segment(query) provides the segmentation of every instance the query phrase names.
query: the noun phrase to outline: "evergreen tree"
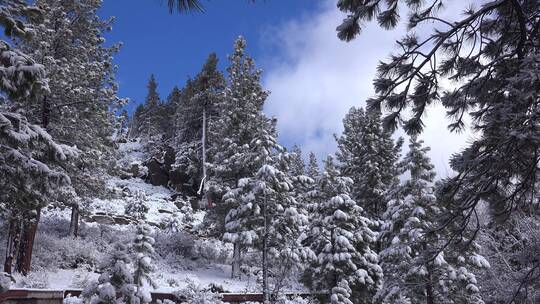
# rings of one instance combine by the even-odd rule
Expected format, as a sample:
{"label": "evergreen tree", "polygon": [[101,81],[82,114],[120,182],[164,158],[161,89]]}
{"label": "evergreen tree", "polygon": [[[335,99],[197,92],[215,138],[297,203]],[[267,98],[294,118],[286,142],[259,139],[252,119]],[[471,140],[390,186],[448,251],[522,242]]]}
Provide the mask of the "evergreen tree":
{"label": "evergreen tree", "polygon": [[225,80],[223,74],[217,69],[218,59],[216,53],[211,53],[208,57],[200,72],[186,87],[185,94],[182,98],[182,102],[177,109],[178,114],[176,119],[179,120],[178,142],[185,142],[200,141],[202,136],[203,113],[205,110],[208,118],[218,116],[217,105],[221,94],[225,85]]}
{"label": "evergreen tree", "polygon": [[144,115],[145,110],[143,104],[139,104],[135,109],[130,125],[129,136],[130,138],[139,136],[138,135],[138,126],[140,125]]}
{"label": "evergreen tree", "polygon": [[73,185],[73,191],[66,191],[59,198],[62,202],[72,208],[71,234],[76,236],[78,229],[78,212],[80,207],[78,203],[88,201],[90,196],[94,197],[99,193],[103,194],[104,184],[102,177],[113,159],[113,136],[116,120],[112,110],[125,102],[117,97],[118,86],[115,81],[116,67],[112,61],[120,46],[114,43],[111,47],[105,46],[104,34],[110,31],[113,19],[103,19],[96,14],[101,6],[101,1],[89,0],[77,1],[71,0],[67,1],[37,0],[36,4],[43,13],[38,17],[29,19],[34,28],[32,40],[18,40],[17,45],[28,54],[45,67],[44,71],[48,81],[48,90],[37,102],[29,103],[26,99],[18,100],[15,107],[20,111],[24,111],[31,122],[41,124],[57,141],[77,147],[80,151],[79,157],[62,165],[69,175]]}
{"label": "evergreen tree", "polygon": [[291,152],[291,158],[292,156],[291,163],[291,173],[296,176],[303,175],[304,175],[306,170],[305,168],[305,164],[303,159],[302,152],[301,148],[297,145],[294,145]]}
{"label": "evergreen tree", "polygon": [[165,102],[161,104],[160,109],[158,124],[160,131],[163,135],[163,139],[168,145],[174,146],[174,137],[177,129],[175,119],[176,112],[179,106],[181,100],[182,92],[176,85],[171,92],[167,97]]}
{"label": "evergreen tree", "polygon": [[151,74],[147,84],[147,93],[143,107],[137,116],[134,135],[140,137],[145,141],[147,146],[153,146],[148,142],[153,142],[160,139],[161,134],[158,125],[159,109],[161,101],[159,94],[157,90],[158,85],[154,75]]}
{"label": "evergreen tree", "polygon": [[213,138],[212,151],[212,158],[208,164],[209,172],[209,195],[215,198],[216,206],[207,214],[208,218],[218,223],[216,235],[222,236],[224,225],[224,219],[232,205],[220,203],[221,198],[225,193],[238,186],[238,181],[242,178],[253,176],[260,168],[259,164],[250,158],[251,153],[250,144],[259,132],[259,123],[264,120],[262,110],[264,102],[268,94],[263,88],[260,82],[261,71],[256,69],[253,59],[245,54],[246,40],[240,36],[236,41],[233,55],[229,56],[230,65],[227,69],[228,73],[227,86],[221,95],[217,110],[221,114],[209,124],[209,138]]}
{"label": "evergreen tree", "polygon": [[210,124],[219,119],[218,104],[225,85],[225,81],[223,75],[217,68],[218,61],[216,53],[210,54],[201,71],[193,80],[188,82],[177,107],[176,124],[178,129],[176,141],[176,149],[177,153],[175,167],[183,173],[193,177],[193,187],[199,189],[199,193],[205,189],[200,189],[207,174],[203,159],[207,162],[211,162],[213,147],[217,139],[212,137],[208,130]]}
{"label": "evergreen tree", "polygon": [[[228,192],[224,197],[230,204],[236,206],[227,214],[226,225],[227,232],[224,236],[225,240],[238,244],[245,248],[250,247],[260,248],[263,255],[263,292],[268,299],[269,292],[269,265],[273,265],[274,273],[284,274],[299,269],[308,255],[299,241],[301,228],[307,224],[307,216],[300,210],[293,191],[293,178],[290,173],[291,155],[283,151],[284,149],[277,144],[275,134],[275,120],[270,120],[262,116],[259,124],[259,132],[250,145],[251,151],[250,158],[261,167],[253,176],[239,180],[239,187]],[[282,277],[278,277],[274,287],[279,290]]]}
{"label": "evergreen tree", "polygon": [[145,193],[142,191],[137,191],[129,200],[126,205],[125,210],[125,214],[132,217],[137,220],[145,220],[149,209],[147,205],[147,199]]}
{"label": "evergreen tree", "polygon": [[[444,211],[444,207],[439,205],[433,192],[434,168],[427,155],[429,148],[421,146],[423,142],[413,136],[410,140],[409,151],[401,164],[402,173],[410,173],[410,178],[396,190],[384,216],[385,223],[381,232],[381,236],[384,241],[384,249],[380,252],[381,261],[385,274],[385,278],[383,287],[378,294],[379,299],[384,303],[483,303],[479,295],[475,277],[467,269],[471,267],[471,260],[454,261],[449,257],[456,255],[451,251],[447,257],[444,251],[438,252],[443,248],[446,238],[443,231],[438,230],[439,220]],[[484,262],[483,257],[475,255],[474,260]],[[451,265],[455,261],[459,265]]]}
{"label": "evergreen tree", "polygon": [[130,266],[131,260],[129,256],[127,245],[116,243],[110,257],[102,266],[103,272],[100,276],[97,281],[90,284],[84,289],[81,295],[85,302],[91,304],[104,304],[139,303],[135,294],[136,288]]}
{"label": "evergreen tree", "polygon": [[[470,127],[478,136],[460,153],[452,157],[451,166],[459,174],[445,181],[445,201],[455,201],[457,208],[453,222],[461,219],[461,228],[468,227],[469,222],[474,221],[474,209],[482,202],[489,202],[495,214],[507,216],[516,209],[529,209],[533,203],[538,185],[537,177],[540,170],[538,154],[539,141],[537,124],[530,122],[539,121],[538,106],[538,73],[537,62],[539,54],[537,45],[540,38],[536,18],[540,5],[539,1],[517,0],[490,1],[481,5],[464,8],[464,15],[456,20],[438,17],[438,11],[443,7],[441,1],[435,0],[423,2],[391,0],[374,2],[368,1],[339,1],[338,7],[348,15],[337,31],[341,39],[350,40],[359,35],[362,22],[375,19],[383,28],[394,28],[398,25],[400,9],[409,12],[408,26],[412,30],[427,25],[433,26],[432,32],[422,30],[423,35],[409,34],[399,41],[400,51],[379,65],[377,78],[374,83],[377,96],[368,103],[373,108],[386,107],[390,112],[384,119],[387,128],[396,129],[400,123],[408,134],[419,134],[423,129],[423,120],[430,104],[440,101],[446,109],[450,120],[449,130],[460,131],[466,127],[465,118],[472,117]],[[447,90],[439,84],[446,80],[455,81],[455,86]],[[468,47],[470,52],[461,52]]]}
{"label": "evergreen tree", "polygon": [[[29,103],[39,100],[40,95],[48,91],[44,65],[37,63],[27,55],[4,40],[0,40],[0,55],[3,59],[0,65],[5,72],[0,75],[0,90],[5,99],[0,105],[0,182],[2,186],[0,190],[0,215],[8,221],[7,241],[4,268],[4,272],[11,273],[14,262],[18,263],[16,269],[24,274],[30,271],[32,247],[39,219],[39,210],[55,198],[57,191],[69,184],[69,179],[55,163],[66,161],[68,156],[74,156],[74,151],[66,146],[57,144],[44,129],[29,122],[24,115],[10,112],[7,108],[13,107],[16,101],[24,100]],[[43,12],[38,8],[20,0],[0,2],[0,24],[4,29],[5,37],[24,40],[31,39],[35,25],[27,22],[30,19],[39,19]]]}
{"label": "evergreen tree", "polygon": [[140,303],[143,304],[150,303],[152,299],[149,291],[145,287],[145,283],[156,289],[157,285],[149,275],[155,270],[151,262],[152,257],[155,253],[153,246],[155,240],[150,235],[150,228],[143,223],[139,223],[137,226],[136,236],[132,246],[135,255],[134,260],[134,272],[133,276],[135,285],[137,288],[136,296],[140,299]]}
{"label": "evergreen tree", "polygon": [[307,176],[308,176],[313,179],[316,179],[319,175],[319,168],[318,161],[314,153],[312,152],[310,152],[309,156],[309,160],[308,165],[306,171]]}
{"label": "evergreen tree", "polygon": [[[464,8],[464,15],[457,18],[440,17],[439,10],[443,7],[441,1],[435,0],[423,2],[391,0],[374,2],[368,1],[338,1],[338,7],[348,15],[337,31],[341,39],[350,40],[359,34],[363,23],[375,19],[383,28],[394,28],[398,25],[400,10],[409,11],[408,26],[412,31],[422,27],[421,35],[409,34],[399,41],[400,51],[379,65],[377,78],[374,82],[377,96],[369,102],[371,108],[385,107],[389,112],[384,121],[387,128],[396,129],[400,123],[408,134],[417,134],[423,131],[423,121],[430,104],[440,101],[447,111],[450,130],[458,132],[466,128],[465,118],[472,118],[469,126],[477,135],[467,148],[454,156],[451,161],[451,166],[458,174],[445,180],[439,192],[440,199],[448,204],[446,227],[456,229],[455,235],[477,236],[466,231],[471,225],[478,225],[477,208],[484,202],[488,202],[493,214],[504,220],[513,217],[512,213],[517,210],[527,214],[539,204],[537,198],[539,163],[538,150],[540,146],[537,121],[539,120],[538,103],[538,44],[540,37],[537,25],[537,13],[540,8],[539,1],[517,0],[489,1],[480,5]],[[451,89],[438,85],[449,79],[455,84]],[[530,284],[526,280],[521,282],[515,295]],[[540,261],[531,258],[533,269],[540,270]],[[425,31],[424,25],[433,26],[432,32]],[[538,271],[531,271],[530,276],[538,275]]]}
{"label": "evergreen tree", "polygon": [[58,196],[58,191],[70,184],[70,178],[56,165],[76,156],[76,150],[56,143],[47,132],[38,126],[30,124],[23,116],[13,113],[0,111],[0,182],[2,186],[0,190],[0,216],[8,222],[6,253],[4,272],[11,273],[15,261],[17,271],[27,274],[30,269],[32,241],[35,234],[39,220],[40,210],[45,207]]}
{"label": "evergreen tree", "polygon": [[123,109],[121,113],[117,118],[117,128],[116,133],[114,137],[118,143],[118,141],[124,141],[127,139],[129,130],[130,123],[131,123],[129,115],[126,109]]}
{"label": "evergreen tree", "polygon": [[81,297],[85,303],[92,304],[143,304],[152,302],[151,295],[147,289],[145,283],[156,289],[156,284],[149,275],[154,270],[151,259],[155,252],[153,246],[154,240],[150,235],[150,229],[142,223],[137,224],[136,236],[131,245],[133,252],[133,260],[130,256],[129,249],[126,245],[120,243],[116,243],[109,257],[101,267],[103,271],[98,280],[91,283],[83,290]]}
{"label": "evergreen tree", "polygon": [[369,227],[373,223],[363,215],[364,211],[349,195],[353,180],[342,176],[334,164],[333,158],[329,156],[325,163],[325,170],[318,181],[316,189],[310,194],[316,205],[306,241],[312,249],[316,257],[312,264],[312,268],[308,274],[308,284],[312,290],[330,292],[331,303],[370,303],[371,293],[377,290],[380,285],[382,277],[382,270],[378,264],[378,255],[370,248],[376,242],[376,234]]}
{"label": "evergreen tree", "polygon": [[385,209],[386,196],[388,191],[397,181],[397,174],[396,163],[399,158],[399,152],[402,142],[401,138],[396,145],[391,138],[390,133],[384,131],[380,122],[379,114],[374,112],[366,113],[363,109],[352,107],[343,120],[344,130],[341,136],[337,138],[338,146],[337,158],[340,162],[340,167],[343,174],[352,178],[354,183],[351,190],[351,196],[359,205],[363,207],[371,218],[376,220],[380,219]]}

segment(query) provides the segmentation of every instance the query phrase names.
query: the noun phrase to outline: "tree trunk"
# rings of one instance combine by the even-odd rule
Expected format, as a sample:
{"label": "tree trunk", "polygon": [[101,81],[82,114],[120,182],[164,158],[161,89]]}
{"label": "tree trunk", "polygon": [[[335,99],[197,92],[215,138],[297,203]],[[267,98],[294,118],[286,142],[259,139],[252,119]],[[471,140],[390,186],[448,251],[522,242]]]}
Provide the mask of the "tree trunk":
{"label": "tree trunk", "polygon": [[42,127],[46,130],[49,124],[50,108],[50,104],[46,96],[43,97],[42,109],[42,113],[41,121]]}
{"label": "tree trunk", "polygon": [[264,225],[263,229],[263,240],[262,257],[262,261],[263,279],[262,281],[263,297],[264,304],[269,303],[268,284],[268,250],[267,246],[268,238],[268,227],[267,206],[267,202],[266,191],[264,194],[264,200],[262,208]]}
{"label": "tree trunk", "polygon": [[201,203],[206,205],[207,209],[212,207],[210,201],[207,196],[207,192],[205,186],[207,176],[206,161],[206,108],[203,108],[202,125],[201,145],[202,147],[202,175],[198,192],[198,195],[202,195]]}
{"label": "tree trunk", "polygon": [[433,287],[433,283],[432,272],[433,270],[430,263],[429,262],[426,266],[427,270],[427,274],[426,291],[426,304],[435,304],[434,294]]}
{"label": "tree trunk", "polygon": [[79,225],[79,206],[76,204],[75,203],[72,207],[71,218],[70,222],[69,235],[71,236],[78,237]]}
{"label": "tree trunk", "polygon": [[[202,162],[203,178],[203,182],[206,182],[207,175],[206,160],[206,108],[203,108],[203,112],[202,131],[202,136],[201,140],[202,148]],[[204,188],[204,183],[203,186]]]}
{"label": "tree trunk", "polygon": [[231,278],[240,278],[240,265],[241,251],[241,247],[239,243],[235,241],[234,245],[233,254],[233,261],[232,265]]}
{"label": "tree trunk", "polygon": [[20,221],[15,218],[10,218],[8,225],[8,233],[6,249],[5,253],[4,272],[11,274],[13,269],[13,261],[16,259],[20,242]]}
{"label": "tree trunk", "polygon": [[34,242],[36,233],[40,218],[41,209],[37,209],[35,218],[23,222],[22,234],[17,261],[15,268],[16,271],[26,275],[29,273],[31,266],[31,262]]}

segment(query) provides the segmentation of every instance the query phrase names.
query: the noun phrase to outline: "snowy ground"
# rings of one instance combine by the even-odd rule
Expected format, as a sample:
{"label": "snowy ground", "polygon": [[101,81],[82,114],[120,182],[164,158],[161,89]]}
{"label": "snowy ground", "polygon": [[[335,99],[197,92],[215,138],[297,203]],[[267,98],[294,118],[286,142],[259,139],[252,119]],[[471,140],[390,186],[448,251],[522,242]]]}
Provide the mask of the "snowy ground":
{"label": "snowy ground", "polygon": [[[227,292],[256,292],[257,288],[254,283],[247,280],[234,280],[230,278],[230,265],[211,265],[207,268],[190,271],[174,272],[169,272],[157,269],[153,276],[159,287],[154,291],[161,292],[172,292],[176,290],[184,288],[191,282],[205,287],[211,284],[217,284],[222,286]],[[59,270],[55,272],[47,272],[47,277],[49,284],[46,288],[55,290],[76,289],[80,289],[89,282],[98,278],[99,274],[95,273],[78,270]]]}

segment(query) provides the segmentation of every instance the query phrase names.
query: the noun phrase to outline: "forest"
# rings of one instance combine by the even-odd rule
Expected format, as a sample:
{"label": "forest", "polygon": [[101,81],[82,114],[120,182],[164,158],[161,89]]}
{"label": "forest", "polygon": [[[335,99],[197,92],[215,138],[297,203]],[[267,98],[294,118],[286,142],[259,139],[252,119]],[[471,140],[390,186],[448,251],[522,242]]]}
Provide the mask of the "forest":
{"label": "forest", "polygon": [[[337,151],[324,157],[278,138],[279,117],[269,115],[265,107],[271,92],[263,85],[264,74],[248,50],[248,41],[240,32],[230,44],[227,58],[208,53],[197,74],[187,77],[163,97],[159,92],[160,71],[147,71],[146,99],[138,104],[120,96],[116,56],[124,46],[105,40],[116,20],[99,14],[104,0],[0,0],[0,25],[5,32],[0,41],[0,249],[4,254],[0,278],[0,297],[19,290],[73,290],[79,293],[65,295],[64,304],[226,304],[226,294],[260,295],[262,303],[297,304],[540,304],[540,0],[512,0],[458,1],[462,11],[454,20],[444,15],[446,0],[343,0],[331,1],[343,18],[334,20],[336,38],[347,45],[361,38],[368,26],[382,32],[406,26],[405,35],[381,56],[371,84],[374,96],[349,110],[342,119],[342,133],[333,134]],[[444,108],[446,119],[442,122],[451,132],[475,134],[447,161],[451,172],[444,174],[436,170],[423,137],[433,105]],[[204,10],[221,1],[169,0],[160,5],[159,1],[134,1],[133,6],[156,6],[177,18],[208,18]],[[265,5],[265,0],[245,3],[249,7]],[[158,293],[173,295],[166,299],[153,297]]]}

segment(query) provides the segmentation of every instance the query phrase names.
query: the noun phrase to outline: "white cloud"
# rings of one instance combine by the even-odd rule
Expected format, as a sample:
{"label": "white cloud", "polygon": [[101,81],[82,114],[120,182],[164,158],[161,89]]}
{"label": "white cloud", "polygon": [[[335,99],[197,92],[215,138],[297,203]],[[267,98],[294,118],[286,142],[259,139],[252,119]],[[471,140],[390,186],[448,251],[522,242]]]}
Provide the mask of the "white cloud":
{"label": "white cloud", "polygon": [[[395,41],[405,33],[403,28],[392,31],[385,31],[372,24],[368,25],[358,38],[349,43],[342,42],[337,38],[335,28],[344,16],[335,8],[335,1],[331,0],[323,2],[318,11],[280,25],[267,31],[263,36],[264,41],[272,41],[268,47],[273,53],[263,60],[265,71],[264,84],[271,92],[266,107],[266,113],[277,116],[280,141],[288,145],[298,143],[306,152],[314,151],[319,158],[324,158],[327,154],[335,152],[336,145],[332,135],[341,133],[342,127],[342,119],[351,106],[364,107],[366,99],[373,95],[372,83],[378,62],[388,56],[395,46]],[[452,134],[446,130],[447,122],[444,117],[444,109],[434,108],[429,110],[426,120],[426,129],[422,137],[432,148],[431,157],[440,175],[446,176],[450,170],[447,164],[449,156],[458,151],[464,146],[467,136],[462,134]],[[454,14],[463,4],[458,4],[448,10]]]}

